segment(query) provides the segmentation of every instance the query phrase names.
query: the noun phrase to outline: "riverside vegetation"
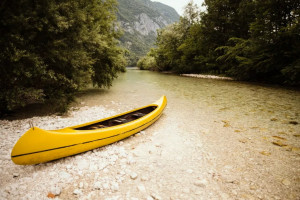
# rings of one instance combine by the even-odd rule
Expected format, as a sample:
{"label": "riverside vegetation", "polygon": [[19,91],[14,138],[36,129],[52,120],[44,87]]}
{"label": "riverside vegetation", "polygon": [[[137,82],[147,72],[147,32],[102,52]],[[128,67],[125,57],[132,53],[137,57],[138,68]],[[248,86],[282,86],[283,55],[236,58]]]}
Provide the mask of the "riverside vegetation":
{"label": "riverside vegetation", "polygon": [[205,0],[206,12],[200,12],[196,5],[194,5],[192,1],[186,6],[184,15],[179,22],[168,26],[158,31],[158,35],[156,43],[157,47],[152,49],[147,55],[139,60],[138,65],[140,69],[146,69],[162,71],[172,71],[176,73],[201,73],[224,74],[235,78],[239,80],[254,81],[260,81],[291,85],[300,85],[300,36],[299,32],[300,28],[299,19],[300,3],[296,0],[273,0],[259,1],[239,0],[235,1],[213,0]]}
{"label": "riverside vegetation", "polygon": [[118,46],[118,39],[121,33],[115,28],[117,27],[116,18],[117,4],[116,0],[108,0],[104,1],[92,0],[83,0],[75,1],[65,0],[61,1],[53,0],[43,0],[39,1],[25,0],[11,1],[3,1],[0,5],[0,46],[1,50],[0,55],[0,115],[17,107],[38,101],[43,102],[55,102],[60,110],[64,109],[67,104],[71,101],[75,93],[81,88],[91,83],[96,86],[101,87],[109,87],[119,71],[125,71],[126,61],[123,55],[125,51]]}
{"label": "riverside vegetation", "polygon": [[[128,3],[128,0],[119,0],[119,6],[116,0],[99,1],[95,0],[82,0],[74,2],[69,0],[58,1],[54,0],[47,1],[43,0],[36,2],[30,0],[10,1],[5,0],[0,5],[0,49],[0,116],[21,106],[37,102],[50,103],[61,111],[65,111],[76,93],[81,89],[89,85],[101,87],[110,87],[118,72],[125,71],[125,66],[136,62],[136,58],[142,55],[137,52],[147,51],[155,34],[155,29],[176,21],[177,14],[174,10],[162,4],[139,0],[135,0],[136,4]],[[139,60],[138,65],[141,69],[149,69],[161,71],[172,71],[178,73],[204,73],[223,74],[241,80],[265,81],[296,86],[300,84],[300,52],[299,17],[300,3],[296,0],[278,0],[257,1],[239,0],[235,1],[205,0],[206,11],[201,13],[192,1],[186,6],[184,15],[179,21],[159,30],[157,34],[156,47],[150,50],[147,55]],[[129,12],[138,5],[136,13]],[[145,34],[143,27],[151,27]],[[122,25],[125,33],[121,39]],[[134,38],[140,41],[131,42]],[[128,51],[119,46],[127,47]],[[145,20],[150,23],[143,24]]]}
{"label": "riverside vegetation", "polygon": [[56,106],[56,110],[65,111],[77,91],[91,85],[102,87],[109,87],[119,71],[125,71],[125,65],[136,66],[139,57],[146,54],[156,41],[156,30],[179,20],[179,16],[174,9],[161,3],[148,0],[109,0],[105,1],[93,0],[82,0],[74,2],[69,0],[59,1],[52,0],[48,1],[43,0],[36,2],[30,0],[12,1],[4,1],[0,5],[0,31],[1,35],[0,42],[1,51],[0,56],[0,115],[25,105],[38,102],[45,103],[49,102]]}

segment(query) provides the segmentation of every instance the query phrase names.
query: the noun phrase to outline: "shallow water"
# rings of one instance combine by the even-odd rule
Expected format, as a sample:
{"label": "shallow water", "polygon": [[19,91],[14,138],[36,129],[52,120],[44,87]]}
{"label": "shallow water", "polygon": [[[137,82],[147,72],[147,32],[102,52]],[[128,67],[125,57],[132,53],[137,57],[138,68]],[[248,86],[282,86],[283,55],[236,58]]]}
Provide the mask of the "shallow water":
{"label": "shallow water", "polygon": [[[104,105],[120,111],[124,111],[149,104],[155,101],[162,95],[166,95],[168,100],[168,106],[165,112],[166,117],[176,117],[178,124],[186,124],[187,128],[198,125],[194,122],[199,117],[205,115],[212,115],[222,117],[226,120],[231,120],[239,125],[252,126],[258,126],[278,128],[285,126],[283,129],[294,130],[297,126],[288,123],[296,122],[300,123],[300,92],[298,91],[271,86],[258,85],[240,82],[223,80],[203,79],[192,78],[146,71],[134,70],[129,69],[127,73],[121,74],[109,90],[101,89],[93,89],[82,92],[78,97],[77,102],[82,103],[76,105],[87,106]],[[207,123],[201,121],[197,124]]]}

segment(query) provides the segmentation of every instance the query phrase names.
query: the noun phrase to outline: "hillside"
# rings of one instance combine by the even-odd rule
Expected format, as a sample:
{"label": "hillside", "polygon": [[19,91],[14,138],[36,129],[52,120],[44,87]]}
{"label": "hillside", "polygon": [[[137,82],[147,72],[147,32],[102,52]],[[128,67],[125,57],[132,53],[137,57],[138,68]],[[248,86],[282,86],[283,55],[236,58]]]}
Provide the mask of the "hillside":
{"label": "hillside", "polygon": [[145,55],[150,49],[154,45],[156,37],[156,30],[162,28],[179,20],[179,16],[177,12],[172,8],[168,6],[158,2],[153,2],[149,0],[118,0],[119,3],[118,8],[118,20],[122,28],[123,28],[124,34],[120,40],[122,45],[129,50],[130,65],[135,65],[139,57]]}

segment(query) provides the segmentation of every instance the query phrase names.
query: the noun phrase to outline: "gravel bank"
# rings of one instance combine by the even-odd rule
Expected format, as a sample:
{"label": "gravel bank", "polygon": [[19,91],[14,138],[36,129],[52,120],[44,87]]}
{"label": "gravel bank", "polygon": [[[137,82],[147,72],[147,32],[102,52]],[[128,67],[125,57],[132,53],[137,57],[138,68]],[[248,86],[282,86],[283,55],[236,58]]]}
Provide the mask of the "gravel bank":
{"label": "gravel bank", "polygon": [[[134,200],[141,199],[153,200],[166,199],[280,199],[299,199],[299,165],[300,161],[298,149],[288,151],[271,144],[268,146],[256,141],[251,132],[244,131],[244,135],[240,136],[235,132],[234,124],[216,119],[206,119],[215,126],[196,130],[190,129],[189,132],[198,132],[187,137],[187,131],[182,129],[176,116],[168,116],[164,115],[157,122],[147,129],[129,138],[114,144],[78,155],[43,164],[28,166],[22,166],[14,165],[10,159],[10,151],[17,140],[29,127],[29,121],[33,121],[34,125],[44,129],[56,129],[98,119],[116,114],[116,112],[102,107],[84,107],[77,110],[71,111],[68,117],[51,116],[43,117],[34,117],[29,119],[9,121],[4,120],[0,121],[0,146],[1,150],[0,161],[0,199],[105,199],[109,200],[126,199]],[[196,119],[202,121],[205,119]]]}
{"label": "gravel bank", "polygon": [[195,74],[180,74],[181,76],[190,77],[200,78],[209,79],[213,79],[228,80],[234,80],[233,78],[227,77],[226,77],[211,75]]}

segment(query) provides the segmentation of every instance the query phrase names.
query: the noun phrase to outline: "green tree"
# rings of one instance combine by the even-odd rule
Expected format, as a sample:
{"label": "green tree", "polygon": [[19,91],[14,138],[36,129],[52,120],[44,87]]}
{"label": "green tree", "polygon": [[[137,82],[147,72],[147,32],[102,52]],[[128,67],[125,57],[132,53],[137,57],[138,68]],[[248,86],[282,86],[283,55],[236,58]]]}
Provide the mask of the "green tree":
{"label": "green tree", "polygon": [[277,83],[284,83],[296,85],[299,85],[300,81],[300,68],[299,64],[300,46],[300,37],[299,32],[300,28],[299,21],[299,14],[300,5],[299,1],[292,0],[283,0],[279,1],[275,0],[269,0],[265,1],[259,1],[255,2],[255,20],[251,23],[249,28],[250,36],[249,38],[232,38],[233,44],[231,45],[220,47],[218,49],[224,50],[224,54],[218,58],[230,65],[231,67],[228,71],[229,74],[243,80],[250,80],[265,81]]}
{"label": "green tree", "polygon": [[184,72],[186,71],[190,71],[190,65],[186,65],[185,60],[190,56],[182,55],[183,51],[187,53],[186,49],[190,47],[185,44],[185,40],[190,36],[189,32],[193,24],[199,23],[199,14],[198,7],[191,1],[185,8],[184,16],[180,18],[179,22],[168,26],[165,28],[158,31],[158,37],[157,35],[155,54],[153,54],[155,58],[157,66],[157,70],[164,71],[172,70],[178,73]]}
{"label": "green tree", "polygon": [[120,35],[116,30],[115,11],[116,13],[116,0],[101,1],[95,0],[82,0],[76,1],[64,0],[60,1],[56,0],[42,0],[40,1],[28,0],[9,1],[5,0],[0,3],[0,47],[2,51],[0,53],[0,108],[1,112],[38,101],[54,101],[63,107],[70,102],[76,91],[91,81],[97,86],[102,87],[109,87],[117,72],[122,71],[125,65],[125,61],[122,55],[124,51],[119,48],[117,39]]}

